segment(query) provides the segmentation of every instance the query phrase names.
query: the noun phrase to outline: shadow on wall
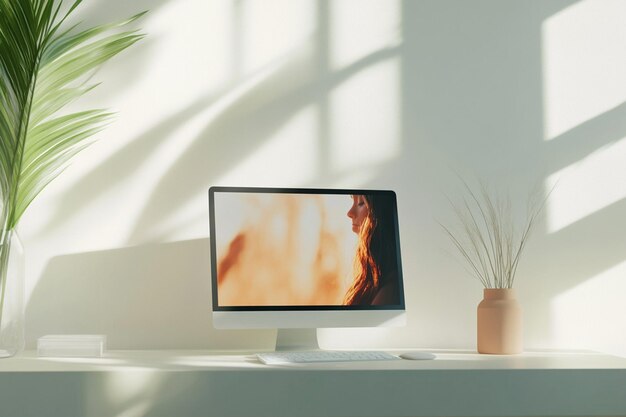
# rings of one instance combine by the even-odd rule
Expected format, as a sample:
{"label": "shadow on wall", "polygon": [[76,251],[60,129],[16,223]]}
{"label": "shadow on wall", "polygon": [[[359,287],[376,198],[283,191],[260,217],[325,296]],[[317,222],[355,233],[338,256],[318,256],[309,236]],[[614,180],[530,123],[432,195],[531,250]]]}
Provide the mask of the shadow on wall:
{"label": "shadow on wall", "polygon": [[[541,281],[541,298],[546,300],[545,305],[549,307],[549,301],[568,290],[580,285],[623,262],[626,251],[624,216],[626,208],[626,199],[621,199],[591,213],[559,230],[545,235],[529,246],[528,255],[536,259],[535,263],[529,272],[537,280]],[[626,135],[626,103],[625,103],[583,123],[544,144],[544,153],[551,173],[555,173],[567,166],[582,162],[589,156],[616,143]],[[620,288],[607,288],[608,292],[623,290]],[[573,255],[577,262],[571,262]]]}
{"label": "shadow on wall", "polygon": [[[589,156],[620,141],[626,133],[626,104],[622,103],[548,141],[544,140],[546,86],[543,71],[545,67],[545,41],[542,37],[542,28],[547,20],[572,6],[583,3],[577,0],[540,1],[520,3],[485,1],[403,1],[403,50],[403,115],[405,137],[423,139],[418,148],[432,158],[437,154],[449,166],[461,168],[514,190],[529,188],[523,182],[539,179],[542,172],[549,176],[571,165],[582,162]],[[537,346],[543,345],[553,337],[553,301],[560,295],[624,261],[626,246],[623,237],[623,213],[626,201],[622,199],[596,211],[556,232],[549,232],[544,221],[539,224],[525,254],[516,286],[527,310],[528,341]],[[436,311],[441,305],[436,297],[430,297],[426,311]],[[433,262],[423,257],[423,265],[437,267]],[[443,272],[434,268],[431,276],[441,276]],[[413,247],[412,239],[410,235],[403,241]],[[427,169],[429,173],[437,172],[435,167]]]}
{"label": "shadow on wall", "polygon": [[[148,26],[148,21],[167,0],[134,0],[130,2],[116,1],[83,1],[71,15],[68,24],[78,24],[78,30],[83,30],[90,27],[122,21],[140,12],[148,11],[147,15],[132,23],[127,29],[132,30],[136,29],[148,35],[132,48],[132,51],[113,58],[114,64],[105,66],[108,78],[117,82],[107,82],[106,85],[95,89],[89,97],[97,97],[96,102],[105,103],[119,95],[123,94],[145,75],[150,58],[154,54],[159,41],[158,37],[146,31],[145,27]],[[100,82],[100,78],[96,75],[95,79]],[[96,74],[102,70],[98,69]]]}
{"label": "shadow on wall", "polygon": [[[215,99],[212,95],[202,97],[180,110],[161,120],[142,134],[136,137],[120,150],[114,153],[81,178],[74,184],[72,193],[68,193],[53,211],[45,227],[43,232],[53,232],[61,229],[71,219],[66,214],[70,212],[74,213],[87,209],[89,205],[97,202],[99,197],[105,195],[113,190],[115,186],[133,176],[149,159],[152,155],[170,136],[175,130],[202,111],[202,110]],[[116,172],[115,176],[111,176],[111,172]]]}
{"label": "shadow on wall", "polygon": [[[313,38],[302,44],[300,50],[292,54],[289,59],[279,63],[270,74],[263,74],[256,84],[246,88],[232,89],[233,100],[226,93],[222,101],[228,104],[198,135],[193,142],[163,174],[147,202],[129,239],[129,244],[161,238],[152,231],[154,224],[174,212],[181,203],[192,200],[196,195],[205,193],[209,184],[258,151],[299,112],[318,102],[321,95],[327,94],[339,85],[366,68],[396,56],[401,50],[395,47],[390,47],[364,57],[346,68],[329,75],[325,74],[316,60],[314,44],[317,38]],[[310,156],[319,160],[331,159],[330,151],[321,145],[329,142],[327,137],[318,137],[317,151],[322,157]],[[344,173],[335,173],[320,170],[312,184],[335,178]],[[285,145],[283,155],[298,154],[298,142],[294,139],[293,144]],[[279,163],[286,170],[293,170],[292,162],[289,157],[282,157]],[[325,132],[327,128],[320,128],[320,132]]]}
{"label": "shadow on wall", "polygon": [[144,10],[148,10],[150,14],[156,14],[159,9],[169,2],[166,0],[134,0],[131,2],[120,0],[109,0],[105,1],[102,0],[98,1],[88,1],[81,4],[79,11],[81,20],[93,24],[103,24],[121,19]]}
{"label": "shadow on wall", "polygon": [[[620,139],[626,131],[624,103],[546,142],[543,138],[542,23],[577,0],[536,1],[531,4],[489,1],[402,1],[402,44],[396,48],[380,50],[344,70],[327,73],[323,57],[330,38],[327,19],[321,19],[319,32],[269,71],[234,80],[232,85],[203,97],[151,127],[78,182],[48,227],[58,227],[65,219],[62,213],[78,213],[103,192],[134,173],[158,146],[170,140],[177,128],[211,107],[214,111],[177,159],[166,165],[141,210],[127,243],[140,243],[167,237],[154,225],[162,225],[183,205],[206,193],[207,186],[259,151],[298,113],[310,106],[323,109],[326,97],[344,82],[374,64],[397,55],[401,60],[401,115],[402,155],[376,166],[373,180],[362,186],[394,187],[403,197],[400,208],[404,230],[403,244],[414,256],[406,257],[406,276],[432,277],[426,288],[430,295],[409,294],[428,318],[431,328],[423,329],[424,339],[443,346],[463,346],[474,332],[469,330],[453,341],[440,328],[471,328],[454,323],[468,311],[467,305],[458,305],[453,313],[442,301],[447,290],[458,290],[459,285],[440,271],[449,259],[436,259],[431,238],[441,233],[426,214],[413,215],[415,206],[430,205],[433,213],[448,205],[437,201],[447,166],[460,166],[487,178],[495,178],[508,186],[517,186],[544,170],[553,173]],[[27,312],[33,337],[46,333],[95,332],[108,333],[113,347],[249,346],[252,341],[271,344],[269,333],[218,332],[211,329],[209,315],[208,241],[201,240],[62,256],[51,259],[34,293]],[[525,257],[526,268],[518,286],[527,302],[531,344],[537,345],[551,339],[551,302],[555,297],[622,261],[626,248],[620,226],[626,200],[622,199],[553,234],[542,233],[541,223]],[[317,123],[315,176],[306,185],[331,184],[344,173],[334,172],[328,162],[334,150],[327,120],[322,117]],[[290,158],[281,158],[274,168],[291,172]],[[280,153],[287,156],[298,144],[281,145]],[[110,6],[104,2],[98,2],[92,17]],[[154,8],[144,0],[133,8]],[[579,262],[570,262],[573,253]]]}
{"label": "shadow on wall", "polygon": [[52,258],[45,270],[27,305],[26,318],[30,325],[27,346],[34,349],[37,338],[46,334],[107,334],[108,347],[112,349],[188,349],[192,348],[229,349],[249,349],[271,348],[276,334],[266,331],[213,330],[211,319],[210,263],[208,238],[172,243],[148,245],[103,251],[65,255]]}

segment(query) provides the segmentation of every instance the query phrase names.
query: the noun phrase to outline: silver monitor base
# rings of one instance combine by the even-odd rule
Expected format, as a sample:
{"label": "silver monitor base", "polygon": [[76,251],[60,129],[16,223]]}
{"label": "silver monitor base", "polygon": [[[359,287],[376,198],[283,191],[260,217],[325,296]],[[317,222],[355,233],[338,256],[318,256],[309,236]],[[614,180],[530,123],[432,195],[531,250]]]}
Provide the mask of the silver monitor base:
{"label": "silver monitor base", "polygon": [[276,344],[275,351],[303,351],[320,350],[317,337],[317,328],[303,328],[301,329],[278,329],[277,332]]}

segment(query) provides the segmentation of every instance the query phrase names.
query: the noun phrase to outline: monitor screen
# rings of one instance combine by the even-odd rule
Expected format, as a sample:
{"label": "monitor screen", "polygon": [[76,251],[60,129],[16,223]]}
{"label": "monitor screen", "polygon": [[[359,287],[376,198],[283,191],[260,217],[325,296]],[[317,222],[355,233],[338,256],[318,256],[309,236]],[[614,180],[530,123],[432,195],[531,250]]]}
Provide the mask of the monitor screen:
{"label": "monitor screen", "polygon": [[209,190],[209,209],[213,301],[213,311],[348,310],[404,310],[404,301],[396,197],[394,191],[364,190],[213,187]]}

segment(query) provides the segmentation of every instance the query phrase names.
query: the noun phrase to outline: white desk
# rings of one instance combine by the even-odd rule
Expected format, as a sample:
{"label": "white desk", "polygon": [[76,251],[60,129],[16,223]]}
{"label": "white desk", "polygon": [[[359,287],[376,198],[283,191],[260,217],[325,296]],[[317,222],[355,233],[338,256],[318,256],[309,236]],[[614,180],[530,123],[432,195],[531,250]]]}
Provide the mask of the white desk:
{"label": "white desk", "polygon": [[41,359],[32,352],[0,361],[0,417],[34,416],[95,417],[273,416],[530,416],[626,416],[626,359],[592,353],[529,353],[513,356],[489,356],[448,351],[437,352],[438,359],[430,361],[369,362],[282,366],[265,366],[247,354],[187,351],[119,351],[110,353],[103,359]]}

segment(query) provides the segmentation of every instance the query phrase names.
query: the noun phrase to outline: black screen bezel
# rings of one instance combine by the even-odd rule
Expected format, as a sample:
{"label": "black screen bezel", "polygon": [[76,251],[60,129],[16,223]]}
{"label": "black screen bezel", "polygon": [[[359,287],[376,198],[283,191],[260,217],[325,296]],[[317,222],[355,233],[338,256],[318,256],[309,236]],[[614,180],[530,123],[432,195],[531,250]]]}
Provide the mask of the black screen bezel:
{"label": "black screen bezel", "polygon": [[[225,186],[211,186],[209,190],[209,231],[211,266],[212,305],[214,311],[243,311],[247,312],[260,311],[358,311],[405,310],[404,290],[400,243],[396,193],[390,190],[350,189],[296,188],[241,187]],[[297,306],[290,305],[266,306],[218,306],[217,272],[217,259],[215,237],[215,222],[214,193],[255,193],[278,194],[324,194],[347,195],[369,194],[386,195],[392,197],[395,206],[394,215],[394,223],[396,230],[396,247],[398,267],[398,286],[401,303],[392,305],[347,306],[339,305],[319,305]]]}

